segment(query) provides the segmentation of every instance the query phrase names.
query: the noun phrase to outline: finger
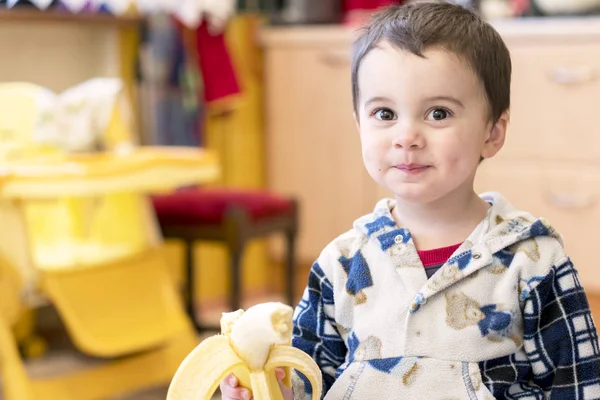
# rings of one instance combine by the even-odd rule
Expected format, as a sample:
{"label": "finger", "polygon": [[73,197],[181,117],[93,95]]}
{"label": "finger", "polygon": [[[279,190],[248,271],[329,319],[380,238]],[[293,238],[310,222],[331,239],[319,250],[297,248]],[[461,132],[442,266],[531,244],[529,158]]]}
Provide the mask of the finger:
{"label": "finger", "polygon": [[247,389],[239,388],[233,388],[226,383],[227,382],[222,382],[220,387],[222,396],[222,400],[251,400],[252,397],[250,393]]}
{"label": "finger", "polygon": [[276,368],[275,372],[276,376],[277,379],[280,380],[284,379],[286,375],[284,368],[283,368],[279,367],[281,368]]}
{"label": "finger", "polygon": [[223,400],[246,400],[243,393],[248,390],[238,387],[239,383],[238,379],[233,375],[228,375],[220,384],[220,388]]}
{"label": "finger", "polygon": [[252,400],[253,397],[251,392],[250,391],[246,389],[242,389],[241,391],[241,395],[243,400]]}
{"label": "finger", "polygon": [[281,368],[276,368],[275,372],[278,382],[281,391],[284,399],[292,399],[293,397],[293,392],[291,387],[288,387],[283,384],[282,380],[285,378],[286,374],[285,369],[280,367]]}
{"label": "finger", "polygon": [[226,378],[227,383],[232,387],[235,388],[239,385],[239,382],[237,378],[232,374]]}

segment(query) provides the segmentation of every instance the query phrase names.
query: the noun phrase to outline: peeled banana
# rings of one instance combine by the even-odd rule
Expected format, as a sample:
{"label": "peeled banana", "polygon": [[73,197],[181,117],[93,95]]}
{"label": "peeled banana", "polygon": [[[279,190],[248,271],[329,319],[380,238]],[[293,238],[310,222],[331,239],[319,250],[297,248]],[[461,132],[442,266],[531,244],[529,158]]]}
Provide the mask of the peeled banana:
{"label": "peeled banana", "polygon": [[302,351],[291,346],[293,308],[275,301],[256,305],[245,311],[241,310],[223,314],[221,321],[221,334],[207,338],[188,355],[179,367],[170,385],[166,400],[210,400],[221,382],[230,374],[234,374],[242,386],[251,389],[255,400],[284,400],[275,374],[276,367],[285,367],[286,377],[281,384],[291,388],[291,368],[300,372],[308,378],[313,390],[312,400],[320,399],[322,390],[322,378],[320,370],[312,358]]}

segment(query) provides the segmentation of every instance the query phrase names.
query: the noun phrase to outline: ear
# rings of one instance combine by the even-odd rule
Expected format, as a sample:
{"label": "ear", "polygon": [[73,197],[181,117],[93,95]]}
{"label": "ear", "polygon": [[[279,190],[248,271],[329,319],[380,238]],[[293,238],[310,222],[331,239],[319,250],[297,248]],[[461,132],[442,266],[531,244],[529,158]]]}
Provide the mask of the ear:
{"label": "ear", "polygon": [[499,150],[503,147],[505,140],[507,127],[509,119],[509,112],[505,111],[499,118],[491,128],[488,136],[485,142],[483,147],[481,156],[486,159],[491,158],[497,154]]}

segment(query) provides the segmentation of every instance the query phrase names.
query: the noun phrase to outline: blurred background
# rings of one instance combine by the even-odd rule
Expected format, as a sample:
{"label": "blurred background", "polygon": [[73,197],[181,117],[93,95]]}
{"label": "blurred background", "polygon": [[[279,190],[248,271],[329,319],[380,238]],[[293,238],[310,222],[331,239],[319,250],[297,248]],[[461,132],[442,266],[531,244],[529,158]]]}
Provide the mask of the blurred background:
{"label": "blurred background", "polygon": [[[311,264],[327,243],[350,227],[355,218],[371,211],[377,200],[389,194],[376,186],[364,169],[352,111],[350,83],[350,47],[354,33],[376,8],[402,1],[380,0],[0,0],[0,295],[0,399],[164,399],[171,376],[183,358],[203,336],[217,332],[220,313],[264,301],[277,300],[295,304],[301,296]],[[459,4],[477,9],[501,33],[513,56],[512,109],[507,144],[499,156],[482,164],[476,183],[478,191],[500,191],[514,204],[549,220],[562,234],[590,298],[594,316],[600,315],[600,275],[595,267],[595,236],[600,217],[600,133],[594,121],[600,90],[600,0],[456,0]]]}

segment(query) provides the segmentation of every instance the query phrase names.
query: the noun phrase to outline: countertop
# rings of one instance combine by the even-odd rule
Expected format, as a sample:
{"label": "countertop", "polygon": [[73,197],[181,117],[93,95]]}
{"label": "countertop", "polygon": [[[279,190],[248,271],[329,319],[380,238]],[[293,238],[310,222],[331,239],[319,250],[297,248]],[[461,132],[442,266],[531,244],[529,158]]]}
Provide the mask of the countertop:
{"label": "countertop", "polygon": [[[591,17],[555,17],[515,18],[490,21],[507,42],[516,41],[534,41],[541,39],[553,38],[557,41],[569,42],[575,41],[597,41],[600,36],[600,15]],[[294,26],[265,26],[259,31],[260,42],[267,47],[290,46],[313,46],[324,45],[331,46],[332,44],[349,45],[356,33],[356,28],[347,27],[342,25],[298,25]]]}

